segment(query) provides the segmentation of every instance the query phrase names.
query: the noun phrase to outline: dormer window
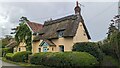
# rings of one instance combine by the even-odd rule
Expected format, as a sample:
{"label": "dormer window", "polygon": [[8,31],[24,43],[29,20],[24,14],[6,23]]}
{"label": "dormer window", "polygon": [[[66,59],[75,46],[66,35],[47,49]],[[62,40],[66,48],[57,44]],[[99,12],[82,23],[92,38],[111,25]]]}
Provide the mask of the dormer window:
{"label": "dormer window", "polygon": [[58,37],[60,37],[58,38],[63,37],[63,32],[65,31],[58,31]]}

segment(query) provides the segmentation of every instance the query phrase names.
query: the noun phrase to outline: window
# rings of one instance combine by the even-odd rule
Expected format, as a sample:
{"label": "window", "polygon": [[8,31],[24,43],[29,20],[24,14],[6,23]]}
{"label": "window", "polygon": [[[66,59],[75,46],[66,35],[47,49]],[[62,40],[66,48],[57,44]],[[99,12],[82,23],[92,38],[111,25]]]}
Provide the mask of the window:
{"label": "window", "polygon": [[54,51],[54,48],[52,46],[52,51]]}
{"label": "window", "polygon": [[63,35],[63,31],[58,31],[58,37],[62,37]]}
{"label": "window", "polygon": [[86,34],[83,35],[86,36]]}
{"label": "window", "polygon": [[59,46],[60,52],[64,52],[64,46],[62,45]]}
{"label": "window", "polygon": [[86,36],[86,31],[84,29],[84,36]]}
{"label": "window", "polygon": [[21,50],[19,47],[19,52]]}
{"label": "window", "polygon": [[37,49],[40,51],[38,52],[41,52],[41,48]]}

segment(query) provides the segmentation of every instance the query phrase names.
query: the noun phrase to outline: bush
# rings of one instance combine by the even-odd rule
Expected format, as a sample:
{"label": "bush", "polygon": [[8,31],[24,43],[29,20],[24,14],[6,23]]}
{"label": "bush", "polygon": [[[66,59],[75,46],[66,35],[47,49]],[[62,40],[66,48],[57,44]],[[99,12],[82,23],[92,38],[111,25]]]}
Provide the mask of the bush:
{"label": "bush", "polygon": [[12,53],[7,53],[5,57],[7,59],[12,61],[12,58],[14,54]]}
{"label": "bush", "polygon": [[12,49],[8,48],[2,48],[2,54],[3,58],[7,53],[12,53],[14,51]]}
{"label": "bush", "polygon": [[88,42],[85,42],[81,43],[77,43],[74,45],[72,50],[74,51],[83,52],[87,52],[91,54],[92,55],[97,58],[98,61],[102,60],[104,55],[104,53],[102,52],[97,44],[97,43]]}
{"label": "bush", "polygon": [[48,53],[50,52],[44,53],[45,52],[41,53],[37,53],[31,56],[33,57],[30,58],[30,62],[31,64],[42,65],[56,67],[62,67],[66,66],[70,67],[81,66],[94,66],[98,64],[98,63],[95,57],[93,56],[88,53],[84,52],[62,52]]}
{"label": "bush", "polygon": [[104,56],[102,62],[101,60],[101,64],[99,65],[104,66],[118,66],[119,65],[118,60],[117,60],[110,56]]}
{"label": "bush", "polygon": [[110,45],[110,43],[105,43],[101,45],[100,48],[105,54],[111,56],[115,58],[117,58],[117,56],[114,50],[114,49],[113,45]]}
{"label": "bush", "polygon": [[13,61],[18,62],[27,62],[28,58],[28,57],[31,53],[32,52],[24,51],[22,52],[18,52],[14,54],[12,58],[13,58]]}

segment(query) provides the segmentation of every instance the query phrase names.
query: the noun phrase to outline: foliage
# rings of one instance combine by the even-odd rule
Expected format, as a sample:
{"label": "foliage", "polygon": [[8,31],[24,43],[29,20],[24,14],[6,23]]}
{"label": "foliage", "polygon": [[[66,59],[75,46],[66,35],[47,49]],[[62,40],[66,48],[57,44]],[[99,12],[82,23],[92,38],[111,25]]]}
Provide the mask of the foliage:
{"label": "foliage", "polygon": [[32,45],[31,41],[32,39],[31,38],[32,34],[29,28],[26,24],[27,21],[22,21],[19,25],[17,31],[16,29],[15,39],[18,43],[19,44],[21,42],[25,42],[26,44],[27,51],[31,51],[32,48],[31,43]]}
{"label": "foliage", "polygon": [[102,59],[104,55],[102,51],[100,49],[97,43],[89,42],[84,42],[80,43],[76,43],[73,47],[73,51],[86,52],[90,53],[92,55],[97,58],[98,61],[102,60]]}
{"label": "foliage", "polygon": [[3,58],[7,53],[12,53],[13,51],[13,49],[9,48],[2,48],[2,54]]}
{"label": "foliage", "polygon": [[107,55],[111,56],[115,58],[117,57],[114,50],[113,45],[110,45],[110,43],[103,43],[100,47],[100,48],[103,52],[104,53]]}
{"label": "foliage", "polygon": [[13,55],[12,59],[13,57],[13,61],[18,62],[27,62],[28,58],[28,56],[32,53],[28,51],[23,51],[21,52],[17,52]]}
{"label": "foliage", "polygon": [[115,23],[111,23],[108,31],[108,35],[105,43],[104,41],[101,47],[101,49],[102,49],[105,54],[106,52],[106,55],[109,55],[113,57],[118,59],[120,63],[120,33],[118,29],[119,28],[115,28],[117,27],[113,24]]}
{"label": "foliage", "polygon": [[110,45],[112,45],[114,51],[119,61],[120,61],[120,32],[114,32],[110,38]]}
{"label": "foliage", "polygon": [[44,53],[37,53],[31,56],[33,57],[30,58],[30,62],[31,64],[42,65],[48,66],[59,67],[63,67],[68,66],[68,67],[83,66],[95,66],[97,63],[98,65],[98,63],[95,57],[93,56],[88,53],[84,52],[58,52],[52,53],[46,52],[48,53],[42,52]]}
{"label": "foliage", "polygon": [[118,64],[119,64],[117,60],[110,56],[104,56],[102,62],[101,60],[101,64],[99,65],[104,66],[118,66]]}
{"label": "foliage", "polygon": [[0,57],[2,57],[2,48],[0,48]]}
{"label": "foliage", "polygon": [[5,58],[9,60],[13,60],[13,58],[12,58],[14,54],[12,53],[7,53],[5,57]]}
{"label": "foliage", "polygon": [[4,47],[9,44],[11,39],[13,39],[12,36],[8,35],[6,35],[4,39],[3,37],[0,41],[1,44],[2,42],[2,48],[6,48]]}

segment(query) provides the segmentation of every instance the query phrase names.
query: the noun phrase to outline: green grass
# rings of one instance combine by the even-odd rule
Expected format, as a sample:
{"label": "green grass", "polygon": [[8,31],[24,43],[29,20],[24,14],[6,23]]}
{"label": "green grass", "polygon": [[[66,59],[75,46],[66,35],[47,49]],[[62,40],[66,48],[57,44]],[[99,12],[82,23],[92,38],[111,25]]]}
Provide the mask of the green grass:
{"label": "green grass", "polygon": [[36,65],[27,63],[21,62],[15,62],[8,60],[4,57],[2,57],[2,61],[13,64],[24,67],[28,67],[26,66],[30,67],[34,68],[32,67],[37,68],[37,67],[44,68],[51,68],[46,66],[40,65]]}
{"label": "green grass", "polygon": [[2,57],[2,61],[7,62],[13,64],[20,66],[34,66],[36,65],[26,63],[20,62],[15,62],[8,60],[4,57]]}

